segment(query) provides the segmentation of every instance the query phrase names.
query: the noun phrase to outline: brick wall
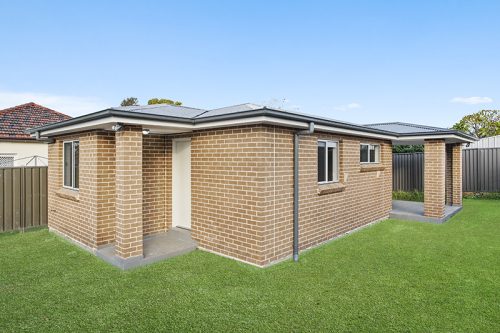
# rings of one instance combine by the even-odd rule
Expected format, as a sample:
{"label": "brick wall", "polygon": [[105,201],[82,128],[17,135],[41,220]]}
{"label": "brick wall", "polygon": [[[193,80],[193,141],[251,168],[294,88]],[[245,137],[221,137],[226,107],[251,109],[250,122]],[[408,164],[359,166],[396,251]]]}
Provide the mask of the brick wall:
{"label": "brick wall", "polygon": [[424,215],[428,217],[439,218],[443,218],[445,214],[445,181],[446,157],[445,140],[425,140],[424,187]]}
{"label": "brick wall", "polygon": [[462,149],[462,144],[454,144],[452,150],[453,148],[453,205],[462,205],[463,194],[462,183],[462,156],[463,158]]}
{"label": "brick wall", "polygon": [[142,163],[143,171],[142,175],[143,185],[143,234],[146,236],[167,231],[171,224],[171,217],[166,213],[171,211],[171,206],[167,207],[167,203],[171,201],[170,190],[171,182],[171,144],[167,146],[165,135],[158,135],[150,134],[143,136],[143,155]]}
{"label": "brick wall", "polygon": [[141,127],[131,126],[124,126],[121,131],[115,133],[116,147],[116,212],[115,237],[115,255],[123,259],[141,256],[143,255],[143,233],[142,216],[143,212],[142,177],[142,148],[143,140]]}
{"label": "brick wall", "polygon": [[[300,136],[299,151],[299,251],[315,246],[351,230],[388,217],[392,204],[392,146],[386,141],[361,139],[354,137],[315,132],[312,136]],[[293,130],[267,126],[265,135],[269,144],[266,148],[268,157],[265,197],[266,209],[264,213],[265,239],[265,254],[261,265],[266,265],[291,255],[293,238]],[[317,138],[339,140],[339,181],[346,186],[345,191],[318,196],[317,153]],[[385,166],[385,170],[362,172],[360,161],[360,142],[368,142],[381,145],[381,164]]]}
{"label": "brick wall", "polygon": [[[114,241],[114,137],[107,132],[99,131],[91,131],[68,136],[58,137],[56,143],[49,145],[48,190],[48,224],[51,229],[93,250],[100,246]],[[57,195],[63,187],[63,140],[72,140],[79,139],[80,145],[80,154],[79,191],[66,190],[74,199],[64,198]]]}
{"label": "brick wall", "polygon": [[446,203],[450,203],[450,205],[453,201],[453,158],[452,145],[447,144],[445,147],[446,147],[446,173],[445,177],[446,191]]}
{"label": "brick wall", "polygon": [[[192,236],[202,248],[261,266],[277,261],[292,254],[293,202],[293,130],[281,127],[256,125],[213,131],[205,131],[168,137],[192,137]],[[300,250],[314,246],[353,229],[387,217],[392,206],[392,150],[390,142],[362,139],[354,137],[315,133],[311,136],[302,136],[300,143]],[[340,181],[348,186],[343,192],[318,197],[317,170],[317,137],[340,140]],[[360,142],[380,143],[382,164],[386,168],[381,171],[362,172],[359,159]]]}

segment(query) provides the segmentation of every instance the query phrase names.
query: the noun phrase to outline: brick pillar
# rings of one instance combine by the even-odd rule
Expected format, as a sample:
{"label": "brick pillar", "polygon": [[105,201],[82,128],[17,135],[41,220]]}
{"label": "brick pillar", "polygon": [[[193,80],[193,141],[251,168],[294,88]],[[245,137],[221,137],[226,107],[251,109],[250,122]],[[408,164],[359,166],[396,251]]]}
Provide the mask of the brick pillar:
{"label": "brick pillar", "polygon": [[124,126],[121,131],[115,133],[116,147],[116,223],[115,256],[122,260],[132,258],[142,259],[143,255],[142,207],[142,144],[143,140],[141,127],[135,126]]}
{"label": "brick pillar", "polygon": [[453,150],[452,152],[453,146],[454,145],[448,144],[446,146],[446,203],[448,204],[452,204],[453,200]]}
{"label": "brick pillar", "polygon": [[452,149],[453,155],[453,184],[453,205],[462,205],[462,200],[463,196],[462,189],[462,144],[455,144]]}
{"label": "brick pillar", "polygon": [[440,219],[445,217],[445,185],[446,157],[445,140],[425,140],[425,156],[424,179],[424,194],[425,198],[424,203],[424,215],[427,217],[438,218]]}

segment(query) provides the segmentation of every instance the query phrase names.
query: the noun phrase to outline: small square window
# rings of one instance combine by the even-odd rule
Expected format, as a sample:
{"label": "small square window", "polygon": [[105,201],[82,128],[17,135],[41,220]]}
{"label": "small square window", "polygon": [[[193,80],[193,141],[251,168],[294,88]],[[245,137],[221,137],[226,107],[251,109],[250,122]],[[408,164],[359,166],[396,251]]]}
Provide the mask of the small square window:
{"label": "small square window", "polygon": [[360,145],[360,162],[363,163],[380,163],[380,145],[376,144],[372,144],[362,143]]}

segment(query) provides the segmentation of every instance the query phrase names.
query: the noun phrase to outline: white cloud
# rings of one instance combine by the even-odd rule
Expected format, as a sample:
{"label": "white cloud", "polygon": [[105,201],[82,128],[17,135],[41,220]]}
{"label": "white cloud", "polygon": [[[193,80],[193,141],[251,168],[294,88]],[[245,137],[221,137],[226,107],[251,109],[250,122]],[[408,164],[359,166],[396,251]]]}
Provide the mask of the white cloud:
{"label": "white cloud", "polygon": [[482,103],[488,103],[492,102],[492,99],[487,97],[472,97],[466,98],[458,97],[450,100],[450,102],[455,103],[465,103],[471,105]]}
{"label": "white cloud", "polygon": [[26,92],[20,93],[4,91],[0,91],[0,110],[11,107],[32,102],[65,114],[69,115],[73,117],[92,112],[102,110],[108,107],[102,100],[92,97],[85,97],[67,96],[46,94],[40,93]]}
{"label": "white cloud", "polygon": [[352,104],[337,106],[339,107],[334,107],[334,109],[344,111],[348,109],[361,108],[361,105],[354,103],[350,103]]}

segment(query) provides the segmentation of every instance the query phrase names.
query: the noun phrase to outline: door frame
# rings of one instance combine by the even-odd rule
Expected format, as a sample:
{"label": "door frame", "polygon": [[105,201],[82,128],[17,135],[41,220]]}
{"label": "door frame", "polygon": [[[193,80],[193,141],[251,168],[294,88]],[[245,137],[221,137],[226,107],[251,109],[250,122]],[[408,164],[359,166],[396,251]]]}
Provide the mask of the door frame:
{"label": "door frame", "polygon": [[[177,227],[178,223],[175,219],[177,214],[176,209],[183,208],[185,209],[185,207],[180,208],[180,202],[184,202],[185,206],[189,207],[189,225],[191,229],[191,170],[191,138],[179,138],[177,139],[172,139],[172,227]],[[189,174],[190,178],[189,185],[189,194],[188,198],[180,198],[181,201],[177,201],[180,199],[176,199],[176,194],[177,186],[182,186],[184,189],[188,186],[181,184],[177,184],[176,179],[176,175],[179,171],[176,167],[174,161],[176,157],[177,151],[177,142],[189,142],[190,144]]]}

